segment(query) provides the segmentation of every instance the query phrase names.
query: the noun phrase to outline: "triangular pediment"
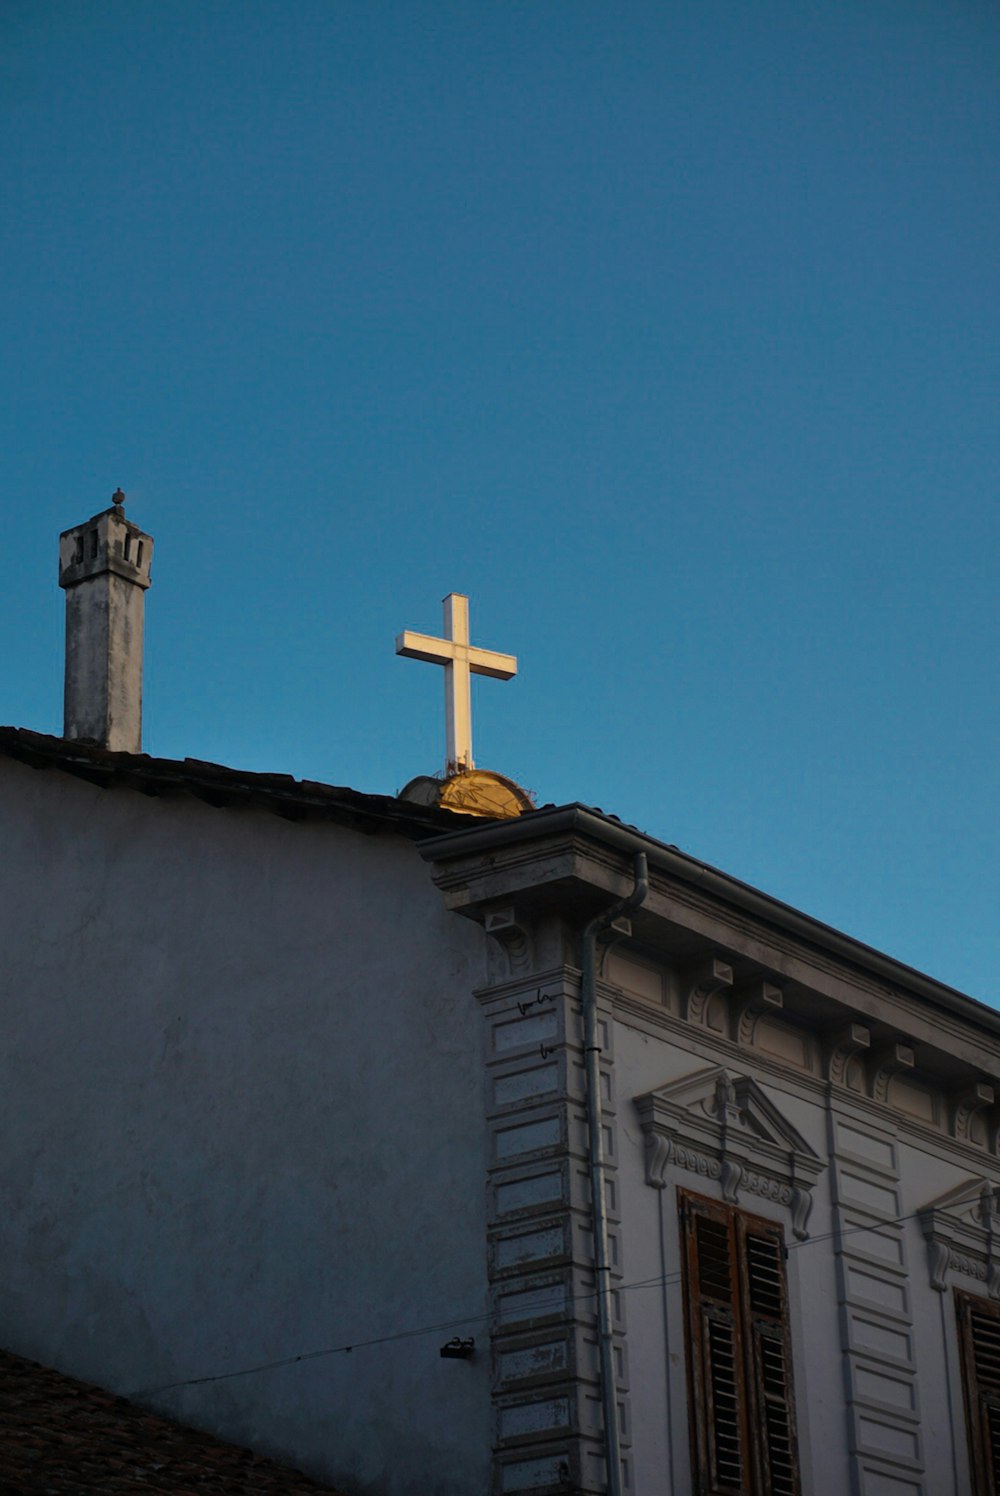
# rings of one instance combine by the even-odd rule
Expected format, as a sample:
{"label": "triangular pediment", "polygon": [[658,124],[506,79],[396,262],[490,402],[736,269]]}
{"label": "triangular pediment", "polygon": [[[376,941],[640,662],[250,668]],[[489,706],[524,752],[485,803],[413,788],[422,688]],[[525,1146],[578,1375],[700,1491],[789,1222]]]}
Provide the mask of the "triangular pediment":
{"label": "triangular pediment", "polygon": [[944,1214],[970,1225],[985,1226],[990,1219],[1000,1219],[1000,1187],[997,1182],[981,1176],[972,1176],[945,1193],[928,1202],[917,1213],[922,1217],[931,1213]]}
{"label": "triangular pediment", "polygon": [[716,1181],[726,1204],[739,1204],[743,1190],[756,1193],[789,1209],[796,1239],[807,1239],[806,1225],[812,1204],[811,1189],[823,1168],[823,1161],[752,1077],[734,1074],[722,1066],[710,1066],[633,1098],[645,1136],[646,1182],[656,1188],[664,1188],[670,1170],[693,1173],[706,1180]]}
{"label": "triangular pediment", "polygon": [[932,1287],[942,1292],[947,1288],[950,1274],[955,1273],[982,1284],[991,1298],[1000,1299],[1000,1271],[995,1244],[1000,1233],[1000,1188],[996,1181],[980,1176],[971,1176],[921,1207],[916,1213],[929,1248]]}
{"label": "triangular pediment", "polygon": [[686,1113],[692,1122],[708,1121],[726,1129],[733,1137],[742,1136],[819,1162],[818,1156],[798,1131],[752,1077],[733,1074],[724,1067],[712,1066],[695,1072],[635,1098],[636,1105],[643,1115],[671,1116],[682,1123]]}

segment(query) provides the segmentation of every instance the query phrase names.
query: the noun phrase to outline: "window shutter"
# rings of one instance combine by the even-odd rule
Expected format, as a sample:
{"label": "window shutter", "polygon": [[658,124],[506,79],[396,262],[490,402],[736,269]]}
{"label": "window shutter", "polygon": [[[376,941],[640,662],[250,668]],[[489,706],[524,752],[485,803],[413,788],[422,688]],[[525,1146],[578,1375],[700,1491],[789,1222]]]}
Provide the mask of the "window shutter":
{"label": "window shutter", "polygon": [[970,1441],[970,1460],[976,1496],[996,1496],[1000,1488],[1000,1305],[965,1294],[956,1293],[967,1418]]}
{"label": "window shutter", "polygon": [[783,1233],[779,1226],[717,1202],[679,1191],[682,1230],[693,1459],[698,1496],[801,1496],[796,1439]]}
{"label": "window shutter", "polygon": [[743,1269],[748,1342],[748,1398],[750,1418],[760,1437],[754,1444],[759,1489],[771,1496],[800,1496],[783,1241],[781,1231],[754,1219],[737,1215],[736,1226]]}
{"label": "window shutter", "polygon": [[700,1492],[705,1496],[741,1496],[747,1490],[746,1449],[746,1412],[743,1371],[744,1356],[740,1332],[734,1234],[729,1211],[688,1197],[681,1199],[685,1246],[688,1328],[693,1414],[693,1435]]}

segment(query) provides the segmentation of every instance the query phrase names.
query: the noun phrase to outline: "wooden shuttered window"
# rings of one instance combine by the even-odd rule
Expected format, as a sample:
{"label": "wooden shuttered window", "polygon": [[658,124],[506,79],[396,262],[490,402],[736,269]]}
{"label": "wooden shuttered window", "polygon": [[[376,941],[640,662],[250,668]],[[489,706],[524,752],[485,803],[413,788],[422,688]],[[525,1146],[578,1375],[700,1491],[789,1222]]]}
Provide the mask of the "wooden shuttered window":
{"label": "wooden shuttered window", "polygon": [[700,1496],[800,1496],[794,1413],[783,1234],[777,1225],[690,1193],[679,1193],[683,1247],[692,1447],[696,1490]]}
{"label": "wooden shuttered window", "polygon": [[1000,1496],[1000,1304],[957,1291],[956,1298],[972,1479],[975,1496]]}

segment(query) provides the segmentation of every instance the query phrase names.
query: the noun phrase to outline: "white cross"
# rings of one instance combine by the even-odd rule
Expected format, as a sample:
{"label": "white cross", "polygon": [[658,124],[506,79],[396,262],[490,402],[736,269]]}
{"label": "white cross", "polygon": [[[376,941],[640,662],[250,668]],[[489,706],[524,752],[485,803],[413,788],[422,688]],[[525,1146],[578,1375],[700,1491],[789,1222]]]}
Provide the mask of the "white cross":
{"label": "white cross", "polygon": [[473,768],[471,722],[471,673],[507,680],[517,673],[517,657],[469,646],[468,597],[451,592],[443,601],[445,639],[441,639],[406,630],[396,638],[396,654],[443,665],[445,669],[445,687],[447,750],[446,772],[450,774]]}

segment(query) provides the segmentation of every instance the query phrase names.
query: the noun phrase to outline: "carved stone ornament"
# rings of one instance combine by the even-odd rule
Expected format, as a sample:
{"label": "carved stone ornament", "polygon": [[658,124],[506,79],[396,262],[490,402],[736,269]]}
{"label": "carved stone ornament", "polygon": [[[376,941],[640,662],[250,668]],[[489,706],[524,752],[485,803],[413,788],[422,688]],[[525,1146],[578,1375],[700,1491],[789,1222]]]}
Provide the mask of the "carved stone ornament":
{"label": "carved stone ornament", "polygon": [[782,990],[769,981],[758,979],[753,983],[734,992],[734,1036],[740,1044],[750,1046],[755,1042],[757,1026],[761,1018],[782,1009],[784,1000]]}
{"label": "carved stone ornament", "polygon": [[825,1164],[751,1077],[733,1075],[722,1067],[708,1067],[634,1099],[645,1137],[646,1183],[655,1188],[664,1188],[671,1168],[696,1173],[719,1182],[724,1201],[737,1205],[743,1193],[756,1194],[784,1205],[791,1215],[793,1233],[799,1241],[808,1238],[807,1223],[812,1206],[812,1189]]}
{"label": "carved stone ornament", "polygon": [[914,1067],[915,1059],[913,1048],[908,1044],[901,1042],[894,1042],[887,1045],[874,1055],[872,1063],[872,1095],[875,1100],[883,1104],[887,1104],[890,1083],[893,1077]]}
{"label": "carved stone ornament", "polygon": [[849,1068],[851,1060],[857,1055],[862,1055],[870,1048],[871,1042],[870,1028],[862,1024],[851,1022],[838,1029],[830,1035],[828,1049],[828,1077],[833,1084],[844,1087],[848,1087]]}
{"label": "carved stone ornament", "polygon": [[954,1136],[961,1141],[971,1141],[973,1124],[975,1117],[993,1106],[995,1099],[994,1088],[987,1082],[976,1082],[954,1094],[952,1115]]}
{"label": "carved stone ornament", "polygon": [[917,1214],[928,1248],[930,1277],[933,1288],[943,1293],[947,1288],[949,1272],[972,1278],[983,1284],[991,1298],[1000,1299],[1000,1182],[982,1177],[971,1177],[942,1196],[924,1206]]}
{"label": "carved stone ornament", "polygon": [[514,909],[508,906],[487,912],[484,921],[485,932],[497,943],[498,953],[494,946],[491,953],[496,952],[500,957],[502,964],[498,970],[491,970],[491,978],[495,981],[524,974],[531,970],[531,947],[527,928],[519,922]]}
{"label": "carved stone ornament", "polygon": [[733,971],[730,965],[719,958],[713,958],[690,971],[687,990],[686,1013],[689,1022],[699,1025],[705,1024],[711,999],[716,993],[731,987],[733,982]]}

